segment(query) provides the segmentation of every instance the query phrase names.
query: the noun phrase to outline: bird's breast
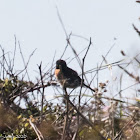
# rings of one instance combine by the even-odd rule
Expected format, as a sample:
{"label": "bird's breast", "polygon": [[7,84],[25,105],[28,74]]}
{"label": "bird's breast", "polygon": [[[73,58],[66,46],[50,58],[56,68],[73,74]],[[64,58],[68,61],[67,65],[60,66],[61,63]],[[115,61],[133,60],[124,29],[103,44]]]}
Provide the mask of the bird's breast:
{"label": "bird's breast", "polygon": [[64,76],[60,69],[56,69],[55,71],[55,75],[57,79],[57,80],[61,80],[64,79]]}

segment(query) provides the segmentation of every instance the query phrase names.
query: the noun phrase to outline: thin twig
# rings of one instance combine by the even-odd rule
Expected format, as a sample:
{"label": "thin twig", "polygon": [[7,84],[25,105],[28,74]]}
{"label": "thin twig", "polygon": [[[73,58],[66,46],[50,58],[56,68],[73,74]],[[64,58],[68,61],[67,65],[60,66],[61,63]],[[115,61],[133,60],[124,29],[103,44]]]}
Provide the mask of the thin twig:
{"label": "thin twig", "polygon": [[67,45],[66,45],[64,50],[60,58],[61,60],[62,58],[63,57],[65,53],[67,48],[68,48],[68,43],[67,41]]}
{"label": "thin twig", "polygon": [[26,66],[25,60],[21,49],[20,42],[18,40],[18,44],[20,52],[23,62],[27,76],[29,81],[30,81],[30,79]]}
{"label": "thin twig", "polygon": [[43,136],[36,126],[36,125],[32,123],[31,119],[29,119],[29,122],[31,126],[35,132],[39,140],[44,140]]}
{"label": "thin twig", "polygon": [[42,94],[41,107],[41,120],[43,115],[43,111],[44,99],[44,95],[45,89],[43,80],[42,71],[42,61],[41,64],[38,66],[41,80],[42,88],[43,86],[42,90]]}
{"label": "thin twig", "polygon": [[12,59],[13,64],[11,68],[11,71],[13,71],[15,60],[15,56],[16,52],[17,42],[16,35],[14,35],[15,41],[15,46],[14,50],[13,61]]}
{"label": "thin twig", "polygon": [[[82,89],[84,82],[84,78],[83,80],[84,76],[84,67],[85,59],[89,50],[89,49],[91,45],[91,39],[90,37],[90,42],[85,54],[82,60],[83,61],[82,64],[82,77],[80,91],[79,95],[78,99],[79,97],[78,106],[78,110],[80,111],[81,95],[82,93]],[[79,128],[79,115],[77,112],[77,128],[76,135],[77,135]],[[76,136],[75,137],[76,139]]]}
{"label": "thin twig", "polygon": [[[36,49],[30,54],[30,55],[27,62],[24,66],[24,69],[17,73],[16,76],[17,76],[23,72],[24,71],[27,71],[27,68],[29,64],[30,60],[34,53],[35,53]],[[24,60],[24,62],[25,62],[25,61]],[[26,73],[27,73],[28,72],[26,72]],[[29,79],[29,81],[30,81],[30,80]]]}
{"label": "thin twig", "polygon": [[119,65],[117,66],[120,68],[127,74],[138,82],[139,82],[139,77],[137,75],[137,77],[132,74],[126,70],[126,69]]}
{"label": "thin twig", "polygon": [[79,58],[77,53],[75,49],[73,47],[70,42],[70,40],[71,32],[69,36],[68,35],[64,25],[61,17],[57,6],[56,5],[57,13],[58,17],[63,29],[65,33],[67,42],[71,48],[77,60],[77,61],[80,66],[81,67],[82,67],[81,64],[80,58]]}
{"label": "thin twig", "polygon": [[[66,88],[64,86],[63,89],[65,93],[65,97],[66,97],[65,102],[66,103],[66,116],[65,116],[64,127],[63,127],[63,135],[62,135],[62,140],[66,140],[67,137],[68,136],[69,128],[68,128],[68,122],[69,122],[69,102],[68,101],[69,100],[69,96],[66,90]],[[68,99],[68,100],[67,99]]]}
{"label": "thin twig", "polygon": [[52,82],[52,78],[53,74],[52,73],[54,60],[55,58],[56,52],[55,50],[54,56],[52,62],[50,75],[50,79]]}
{"label": "thin twig", "polygon": [[[104,58],[101,63],[98,70],[99,71],[102,66],[102,65],[105,60],[105,59],[108,55],[115,45],[115,42],[110,48],[104,57]],[[91,84],[97,74],[97,72],[92,79],[90,83]]]}
{"label": "thin twig", "polygon": [[115,137],[113,140],[116,140],[122,133],[125,128],[129,125],[132,120],[133,122],[134,117],[135,119],[136,114],[137,113],[135,113],[129,122],[128,122],[124,125],[120,131]]}
{"label": "thin twig", "polygon": [[132,23],[133,27],[140,37],[140,30],[139,32],[138,28],[136,28],[134,24],[133,25]]}

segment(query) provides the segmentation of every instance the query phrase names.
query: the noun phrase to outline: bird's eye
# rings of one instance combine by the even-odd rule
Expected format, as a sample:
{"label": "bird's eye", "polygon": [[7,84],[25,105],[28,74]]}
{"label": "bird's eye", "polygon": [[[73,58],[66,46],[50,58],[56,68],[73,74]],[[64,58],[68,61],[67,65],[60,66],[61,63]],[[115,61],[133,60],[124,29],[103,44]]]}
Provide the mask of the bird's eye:
{"label": "bird's eye", "polygon": [[56,64],[56,68],[59,69],[59,64]]}

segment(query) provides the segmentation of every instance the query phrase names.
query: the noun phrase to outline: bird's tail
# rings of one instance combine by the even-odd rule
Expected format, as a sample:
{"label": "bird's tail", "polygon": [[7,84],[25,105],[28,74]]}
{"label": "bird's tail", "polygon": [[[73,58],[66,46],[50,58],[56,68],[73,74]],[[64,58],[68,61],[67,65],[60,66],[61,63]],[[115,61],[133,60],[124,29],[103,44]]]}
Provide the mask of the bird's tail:
{"label": "bird's tail", "polygon": [[87,87],[88,88],[92,91],[95,92],[95,90],[89,86],[84,83],[83,82],[83,86]]}

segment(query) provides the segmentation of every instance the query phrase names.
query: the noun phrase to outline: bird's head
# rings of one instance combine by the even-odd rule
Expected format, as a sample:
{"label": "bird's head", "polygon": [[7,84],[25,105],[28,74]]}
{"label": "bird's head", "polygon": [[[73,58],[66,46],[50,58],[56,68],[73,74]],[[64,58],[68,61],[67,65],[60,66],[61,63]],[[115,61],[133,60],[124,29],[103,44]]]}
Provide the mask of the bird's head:
{"label": "bird's head", "polygon": [[65,61],[60,59],[61,60],[57,60],[56,63],[56,69],[63,69],[67,68],[67,65]]}

